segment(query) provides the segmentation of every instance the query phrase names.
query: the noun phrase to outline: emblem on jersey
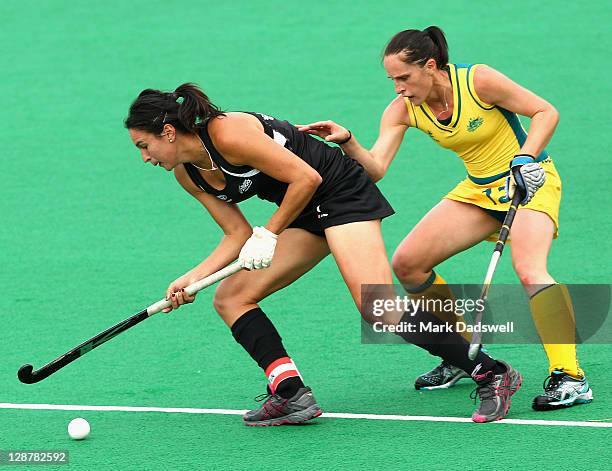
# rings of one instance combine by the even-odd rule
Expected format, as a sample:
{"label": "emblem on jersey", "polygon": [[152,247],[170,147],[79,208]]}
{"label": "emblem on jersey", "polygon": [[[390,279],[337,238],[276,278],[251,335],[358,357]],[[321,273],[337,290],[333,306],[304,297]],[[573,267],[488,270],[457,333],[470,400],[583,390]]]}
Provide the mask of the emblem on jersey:
{"label": "emblem on jersey", "polygon": [[320,205],[319,204],[316,208],[317,216],[318,219],[329,216],[328,215],[328,213],[322,213],[320,207]]}
{"label": "emblem on jersey", "polygon": [[250,188],[252,184],[252,180],[248,179],[245,179],[240,185],[238,189],[240,194],[244,194]]}
{"label": "emblem on jersey", "polygon": [[467,128],[468,133],[469,132],[474,132],[477,128],[481,126],[484,121],[485,120],[481,117],[477,117],[475,118],[470,118]]}
{"label": "emblem on jersey", "polygon": [[274,118],[268,115],[262,114],[264,113],[255,113],[257,114],[263,118],[265,120],[274,120]]}
{"label": "emblem on jersey", "polygon": [[222,201],[231,202],[231,198],[230,200],[226,195],[222,194],[220,195],[215,196]]}

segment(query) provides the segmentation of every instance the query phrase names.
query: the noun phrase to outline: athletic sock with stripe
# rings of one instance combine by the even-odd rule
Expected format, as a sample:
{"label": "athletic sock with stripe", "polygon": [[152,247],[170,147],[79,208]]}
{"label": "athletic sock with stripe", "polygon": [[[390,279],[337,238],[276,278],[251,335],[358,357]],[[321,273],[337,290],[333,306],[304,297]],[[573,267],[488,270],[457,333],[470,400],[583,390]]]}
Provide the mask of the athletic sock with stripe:
{"label": "athletic sock with stripe", "polygon": [[285,350],[280,335],[270,320],[260,308],[255,308],[242,315],[231,327],[232,334],[238,343],[242,346],[264,371],[269,380],[268,388],[272,394],[277,394],[284,398],[289,398],[295,395],[300,388],[305,386],[295,365]]}

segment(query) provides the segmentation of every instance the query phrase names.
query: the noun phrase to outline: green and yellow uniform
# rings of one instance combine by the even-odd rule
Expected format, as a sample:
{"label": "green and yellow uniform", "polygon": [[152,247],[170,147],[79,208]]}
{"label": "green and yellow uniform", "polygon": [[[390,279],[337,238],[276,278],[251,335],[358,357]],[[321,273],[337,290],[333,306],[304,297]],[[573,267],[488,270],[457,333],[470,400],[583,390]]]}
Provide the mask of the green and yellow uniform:
{"label": "green and yellow uniform", "polygon": [[[507,212],[510,203],[505,195],[504,187],[505,179],[509,174],[509,165],[515,155],[519,153],[527,135],[516,114],[494,105],[486,104],[476,95],[473,82],[475,69],[480,65],[449,64],[449,73],[453,91],[454,107],[452,116],[446,125],[437,120],[426,103],[416,107],[406,98],[405,100],[410,119],[410,125],[426,133],[439,145],[456,153],[463,161],[467,171],[467,178],[461,181],[445,198],[475,205],[487,210]],[[558,217],[561,194],[561,180],[548,153],[545,149],[536,159],[546,171],[546,182],[525,207],[548,214],[555,224],[555,238],[558,230]]]}
{"label": "green and yellow uniform", "polygon": [[[474,90],[474,74],[479,64],[448,64],[454,99],[453,114],[449,120],[439,121],[426,103],[416,107],[406,98],[411,127],[417,128],[429,135],[437,144],[456,153],[463,160],[468,175],[445,198],[475,205],[489,211],[506,212],[509,208],[509,201],[506,197],[504,187],[505,179],[509,174],[509,165],[515,155],[519,153],[527,135],[516,114],[500,107],[483,102]],[[563,344],[548,343],[546,339],[558,339],[560,328],[565,334],[566,339],[574,339],[575,327],[573,307],[565,286],[554,285],[532,296],[530,303],[533,319],[549,359],[549,371],[560,370],[578,378],[584,375],[577,362],[575,344],[570,340]],[[558,218],[561,195],[561,181],[553,162],[547,151],[543,150],[536,158],[546,172],[546,181],[528,204],[522,207],[546,213],[555,223],[555,238],[558,232]],[[429,281],[418,290],[421,294],[436,290],[440,291],[445,283],[442,278],[434,274]],[[493,234],[488,240],[496,241],[498,234]]]}

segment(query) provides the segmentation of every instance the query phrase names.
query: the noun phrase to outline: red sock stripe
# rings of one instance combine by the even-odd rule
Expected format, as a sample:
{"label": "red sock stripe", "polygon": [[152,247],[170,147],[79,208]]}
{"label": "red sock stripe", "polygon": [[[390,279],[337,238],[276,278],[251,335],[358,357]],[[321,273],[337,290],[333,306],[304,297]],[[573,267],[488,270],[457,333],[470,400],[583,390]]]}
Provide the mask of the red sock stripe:
{"label": "red sock stripe", "polygon": [[286,378],[299,376],[299,374],[297,370],[289,370],[282,373],[276,377],[270,385],[270,388],[274,394],[279,384]]}
{"label": "red sock stripe", "polygon": [[265,373],[266,376],[269,377],[272,371],[277,367],[283,364],[290,363],[292,363],[292,360],[288,357],[281,357],[273,362],[266,368]]}

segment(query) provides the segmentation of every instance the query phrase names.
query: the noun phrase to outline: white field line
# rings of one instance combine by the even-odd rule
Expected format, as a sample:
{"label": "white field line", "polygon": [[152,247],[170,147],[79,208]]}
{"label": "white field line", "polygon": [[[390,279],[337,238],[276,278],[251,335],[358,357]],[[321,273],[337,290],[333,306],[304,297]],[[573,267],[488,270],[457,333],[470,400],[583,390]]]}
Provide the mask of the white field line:
{"label": "white field line", "polygon": [[[45,404],[34,404],[0,403],[0,409],[56,410],[75,411],[105,411],[138,412],[176,413],[199,414],[242,415],[247,410],[223,409],[183,408],[119,406],[75,405]],[[429,416],[387,415],[371,414],[338,413],[323,413],[322,418],[354,419],[375,420],[404,421],[447,422],[472,423],[471,419],[467,418]],[[500,424],[554,426],[579,427],[612,428],[612,423],[608,423],[596,421],[572,421],[550,420],[505,419],[494,423]]]}

